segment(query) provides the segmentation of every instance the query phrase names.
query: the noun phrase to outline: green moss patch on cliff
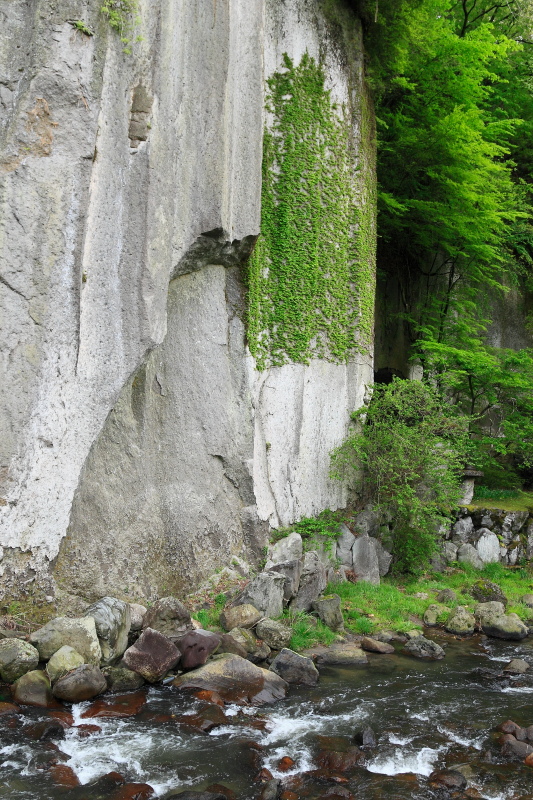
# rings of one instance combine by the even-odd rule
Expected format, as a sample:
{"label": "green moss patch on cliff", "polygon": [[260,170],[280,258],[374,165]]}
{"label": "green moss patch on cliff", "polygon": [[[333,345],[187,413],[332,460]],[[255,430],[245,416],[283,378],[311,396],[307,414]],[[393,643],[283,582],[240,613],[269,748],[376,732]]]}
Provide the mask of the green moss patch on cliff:
{"label": "green moss patch on cliff", "polygon": [[[364,153],[357,153],[352,130],[352,119],[347,109],[336,107],[326,86],[323,67],[306,53],[297,67],[286,54],[283,69],[268,80],[267,109],[270,121],[264,137],[261,234],[249,263],[248,276],[248,340],[259,369],[288,362],[307,363],[313,356],[342,363],[370,346],[372,337],[374,284],[375,197],[372,188],[372,174],[365,165]],[[360,122],[362,133],[368,121],[363,110]],[[368,144],[368,136],[363,132],[361,150]]]}

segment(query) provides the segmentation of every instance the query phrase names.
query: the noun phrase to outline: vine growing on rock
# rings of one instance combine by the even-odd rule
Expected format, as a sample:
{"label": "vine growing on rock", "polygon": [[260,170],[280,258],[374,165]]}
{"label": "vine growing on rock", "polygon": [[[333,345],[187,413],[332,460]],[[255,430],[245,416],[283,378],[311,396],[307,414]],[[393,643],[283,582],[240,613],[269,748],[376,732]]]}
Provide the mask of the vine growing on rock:
{"label": "vine growing on rock", "polygon": [[275,73],[268,81],[267,109],[272,121],[264,137],[261,234],[249,263],[248,276],[248,334],[250,350],[255,357],[259,369],[292,361],[307,363],[312,356],[341,362],[370,345],[372,331],[372,303],[374,279],[372,237],[374,212],[372,208],[359,210],[362,195],[370,205],[373,201],[373,193],[362,188],[361,175],[355,172],[356,155],[347,111],[336,107],[326,87],[323,67],[306,53],[297,67],[286,54],[283,71]]}
{"label": "vine growing on rock", "polygon": [[132,52],[130,47],[135,25],[138,21],[138,0],[103,0],[102,5],[100,9],[102,14],[107,17],[110,27],[119,35],[124,47],[124,52],[128,53]]}

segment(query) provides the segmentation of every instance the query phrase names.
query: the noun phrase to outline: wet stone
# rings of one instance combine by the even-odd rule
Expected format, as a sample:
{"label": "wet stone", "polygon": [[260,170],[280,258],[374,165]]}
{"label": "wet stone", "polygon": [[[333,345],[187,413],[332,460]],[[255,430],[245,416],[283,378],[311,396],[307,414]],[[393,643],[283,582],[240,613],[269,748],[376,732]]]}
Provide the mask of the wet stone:
{"label": "wet stone", "polygon": [[283,648],[271,664],[270,670],[281,676],[287,683],[294,684],[302,684],[312,686],[316,684],[319,677],[319,673],[311,659],[296,653],[289,649]]}
{"label": "wet stone", "polygon": [[106,690],[107,686],[105,677],[99,668],[93,665],[85,664],[68,673],[62,677],[54,684],[52,692],[59,699],[71,702],[79,702],[91,699]]}
{"label": "wet stone", "polygon": [[72,788],[80,785],[80,782],[75,773],[68,765],[62,764],[56,764],[50,767],[49,772],[51,778],[56,785],[67,788]]}
{"label": "wet stone", "polygon": [[81,718],[125,718],[135,716],[142,709],[146,702],[146,692],[138,692],[122,695],[114,695],[112,698],[104,697],[94,703],[82,713]]}
{"label": "wet stone", "polygon": [[65,739],[65,726],[58,720],[52,718],[34,724],[25,729],[26,735],[37,741],[44,741],[54,739]]}
{"label": "wet stone", "polygon": [[105,667],[102,671],[106,679],[107,685],[107,690],[111,693],[121,693],[131,691],[135,691],[141,688],[145,683],[143,677],[137,673],[125,667]]}
{"label": "wet stone", "polygon": [[432,772],[429,778],[430,783],[435,783],[448,789],[457,790],[461,790],[465,788],[467,784],[466,778],[459,772],[455,770],[441,770]]}
{"label": "wet stone", "polygon": [[513,674],[523,674],[528,671],[530,667],[529,663],[522,659],[513,659],[505,666],[503,671]]}
{"label": "wet stone", "polygon": [[445,654],[444,650],[435,642],[421,635],[409,640],[405,645],[404,649],[407,653],[418,658],[435,660],[439,660],[443,658]]}

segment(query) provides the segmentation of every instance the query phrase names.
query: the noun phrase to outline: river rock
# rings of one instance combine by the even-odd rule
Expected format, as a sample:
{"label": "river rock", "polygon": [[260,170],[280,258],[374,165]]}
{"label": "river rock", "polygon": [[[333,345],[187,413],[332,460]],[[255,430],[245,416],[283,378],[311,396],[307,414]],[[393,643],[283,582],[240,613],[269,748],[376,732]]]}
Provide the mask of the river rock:
{"label": "river rock", "polygon": [[302,684],[312,686],[318,682],[319,674],[311,658],[300,655],[289,649],[283,648],[271,664],[270,669],[290,684]]}
{"label": "river rock", "polygon": [[382,641],[379,641],[371,637],[363,637],[360,643],[362,649],[366,651],[371,652],[382,654],[391,654],[395,653],[395,649],[393,645]]}
{"label": "river rock", "polygon": [[303,565],[301,560],[293,560],[280,563],[270,568],[266,571],[272,571],[285,576],[284,591],[283,596],[286,604],[295,597],[299,588]]}
{"label": "river rock", "polygon": [[445,654],[444,650],[435,642],[426,638],[422,634],[409,640],[404,646],[404,650],[409,654],[418,658],[437,660],[442,659]]}
{"label": "river rock", "polygon": [[85,613],[86,617],[94,617],[96,630],[102,653],[102,661],[106,666],[118,659],[124,652],[128,645],[128,636],[131,625],[131,613],[129,604],[119,599],[107,596],[89,606]]}
{"label": "river rock", "polygon": [[317,657],[317,664],[320,666],[360,666],[368,664],[368,659],[365,653],[357,644],[350,643],[344,644],[335,644],[323,651],[320,651]]}
{"label": "river rock", "polygon": [[52,684],[61,677],[69,672],[85,663],[83,657],[72,647],[65,645],[58,650],[50,659],[45,668]]}
{"label": "river rock", "polygon": [[218,654],[227,653],[238,655],[243,658],[247,658],[247,652],[245,648],[232,637],[229,633],[221,634],[221,643],[217,652]]}
{"label": "river rock", "polygon": [[456,593],[452,589],[446,588],[437,593],[436,599],[438,603],[444,603],[452,602],[456,601],[457,597]]}
{"label": "river rock", "polygon": [[465,543],[469,542],[474,532],[474,525],[471,516],[467,516],[459,519],[452,527],[452,536],[453,540],[459,543]]}
{"label": "river rock", "polygon": [[141,630],[143,625],[143,620],[145,615],[147,611],[147,608],[140,604],[136,603],[129,603],[130,611],[130,631],[136,632]]}
{"label": "river rock", "polygon": [[34,670],[23,675],[13,684],[12,691],[14,701],[22,705],[28,705],[40,707],[48,707],[54,704],[51,688],[50,680],[44,671]]}
{"label": "river rock", "polygon": [[189,612],[185,606],[176,598],[170,596],[158,600],[152,607],[148,609],[143,619],[143,630],[149,629],[159,632],[164,636],[172,640],[180,638],[186,633],[193,628],[191,617]]}
{"label": "river rock", "polygon": [[530,608],[533,608],[533,594],[526,594],[522,596],[521,601],[523,604]]}
{"label": "river rock", "polygon": [[498,638],[512,640],[520,640],[526,637],[529,633],[529,629],[515,613],[505,615],[503,604],[495,601],[482,603],[476,605],[475,614],[479,621],[481,628],[486,635]]}
{"label": "river rock", "polygon": [[270,648],[266,642],[258,640],[251,630],[235,628],[230,633],[232,638],[246,650],[246,657],[254,663],[258,663],[265,660],[270,654]]}
{"label": "river rock", "polygon": [[68,645],[78,652],[83,658],[85,663],[99,665],[102,655],[96,630],[94,618],[87,616],[80,618],[71,618],[59,617],[52,620],[30,635],[29,640],[37,649],[41,660],[46,661],[64,645]]}
{"label": "river rock", "polygon": [[106,690],[107,686],[106,678],[100,669],[93,665],[83,664],[57,680],[52,689],[53,695],[57,698],[69,702],[81,702],[92,698]]}
{"label": "river rock", "polygon": [[181,654],[180,663],[180,668],[184,670],[190,670],[205,664],[208,657],[220,647],[221,637],[216,633],[200,629],[189,632],[177,642],[177,648]]}
{"label": "river rock", "polygon": [[305,553],[303,567],[298,592],[295,598],[290,602],[290,607],[296,610],[308,611],[312,608],[312,604],[326,588],[327,582],[327,570],[322,560],[316,551],[309,551]]}
{"label": "river rock", "polygon": [[513,659],[504,667],[503,671],[512,674],[523,674],[530,669],[530,664],[522,659]]}
{"label": "river rock", "polygon": [[458,562],[469,564],[476,569],[481,569],[484,567],[484,563],[480,557],[476,547],[468,543],[464,543],[458,548],[457,557]]}
{"label": "river rock", "polygon": [[439,604],[430,604],[426,609],[423,616],[423,621],[425,626],[430,627],[434,627],[438,625],[438,619],[441,614],[443,614],[446,610],[450,611],[446,607]]}
{"label": "river rock", "polygon": [[35,670],[39,662],[39,654],[36,648],[27,642],[17,639],[11,639],[7,638],[0,641],[0,675],[2,680],[8,683],[12,683],[29,671]]}
{"label": "river rock", "polygon": [[428,778],[429,782],[445,787],[446,789],[459,791],[466,788],[467,784],[467,780],[461,772],[451,769],[433,771]]}
{"label": "river rock", "polygon": [[257,636],[261,639],[271,648],[275,650],[280,650],[289,646],[292,635],[292,629],[279,622],[265,618],[258,623],[256,627]]}
{"label": "river rock", "polygon": [[113,667],[109,666],[103,668],[102,671],[105,677],[107,685],[107,690],[111,693],[116,694],[135,691],[141,688],[144,684],[144,680],[141,675],[125,667]]}
{"label": "river rock", "polygon": [[302,559],[303,553],[303,544],[301,535],[296,532],[292,533],[270,546],[267,561],[265,565],[265,569],[269,569],[277,564]]}
{"label": "river rock", "polygon": [[220,792],[184,790],[178,790],[165,795],[166,800],[176,799],[177,800],[228,800],[227,795]]}
{"label": "river rock", "polygon": [[372,538],[367,534],[363,534],[357,538],[352,548],[352,569],[356,576],[358,581],[365,581],[374,585],[379,585],[380,581],[380,576],[379,563],[376,544],[376,540]]}
{"label": "river rock", "polygon": [[171,669],[175,667],[179,660],[180,654],[174,643],[158,631],[146,628],[134,645],[127,649],[123,657],[123,662],[126,667],[138,673],[149,683],[153,683],[159,680]]}
{"label": "river rock", "polygon": [[333,631],[341,631],[344,627],[344,619],[340,608],[341,600],[337,593],[332,595],[320,597],[312,603],[312,608],[316,613],[322,622]]}
{"label": "river rock", "polygon": [[340,532],[336,546],[336,558],[339,563],[351,569],[353,564],[353,557],[352,548],[356,538],[346,525],[342,523],[339,528]]}
{"label": "river rock", "polygon": [[220,624],[226,631],[230,631],[235,628],[252,628],[260,620],[263,615],[259,610],[249,603],[245,603],[224,610],[220,615]]}
{"label": "river rock", "polygon": [[236,600],[234,605],[250,604],[256,608],[262,615],[273,618],[281,615],[283,610],[283,604],[285,576],[276,572],[263,572],[256,576],[246,587]]}
{"label": "river rock", "polygon": [[457,606],[451,613],[448,618],[445,625],[445,629],[449,632],[456,635],[469,635],[474,633],[475,627],[475,619],[474,615],[467,611],[467,609],[461,606]]}
{"label": "river rock", "polygon": [[225,701],[259,706],[274,702],[285,697],[289,686],[282,678],[272,671],[263,669],[236,655],[228,654],[216,655],[205,665],[173,680],[173,685],[177,688],[196,688],[205,689],[217,692]]}
{"label": "river rock", "polygon": [[507,605],[507,599],[502,590],[497,584],[485,579],[478,579],[469,590],[469,592],[476,601],[483,604],[490,602],[497,602],[502,603],[504,607]]}
{"label": "river rock", "polygon": [[528,756],[533,753],[533,745],[526,742],[517,740],[512,734],[503,734],[501,741],[501,748],[502,754],[514,760],[518,760],[523,761]]}
{"label": "river rock", "polygon": [[485,564],[490,563],[498,563],[500,559],[500,542],[497,536],[493,532],[486,528],[482,528],[475,533],[479,536],[479,538],[476,544],[476,548],[481,559]]}

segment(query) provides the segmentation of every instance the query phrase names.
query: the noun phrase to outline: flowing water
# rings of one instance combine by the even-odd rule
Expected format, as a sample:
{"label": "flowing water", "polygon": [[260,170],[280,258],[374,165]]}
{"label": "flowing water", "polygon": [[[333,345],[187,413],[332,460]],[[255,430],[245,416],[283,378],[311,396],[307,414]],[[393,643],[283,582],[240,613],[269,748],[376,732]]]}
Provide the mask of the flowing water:
{"label": "flowing water", "polygon": [[[122,719],[90,719],[83,717],[91,703],[73,706],[74,723],[63,740],[38,742],[28,736],[36,721],[47,718],[47,712],[28,708],[12,728],[0,716],[0,797],[15,800],[44,800],[92,798],[90,785],[105,774],[116,770],[129,781],[151,784],[159,798],[174,790],[192,788],[199,790],[215,783],[231,788],[239,798],[257,798],[261,786],[253,778],[265,766],[299,797],[322,798],[333,784],[317,768],[318,751],[336,746],[344,749],[356,732],[369,725],[377,736],[377,746],[366,752],[366,762],[340,774],[349,779],[341,784],[362,799],[387,798],[417,800],[441,796],[428,786],[426,779],[435,768],[469,765],[469,785],[491,800],[511,800],[533,796],[533,770],[520,763],[503,763],[494,728],[509,717],[523,726],[533,725],[533,677],[520,677],[503,683],[480,678],[478,668],[499,669],[512,658],[523,657],[533,665],[533,640],[510,643],[475,638],[462,642],[442,637],[447,643],[447,657],[439,662],[425,662],[398,654],[391,656],[369,656],[369,666],[323,670],[317,688],[292,688],[286,701],[262,709],[225,706],[225,721],[206,735],[178,721],[178,717],[200,710],[201,702],[170,687],[150,687],[146,703],[136,715]],[[56,746],[85,789],[58,788],[49,769],[50,759],[57,756]],[[80,739],[78,725],[97,722],[102,731]],[[277,765],[283,756],[294,758],[295,766],[283,773]]]}

